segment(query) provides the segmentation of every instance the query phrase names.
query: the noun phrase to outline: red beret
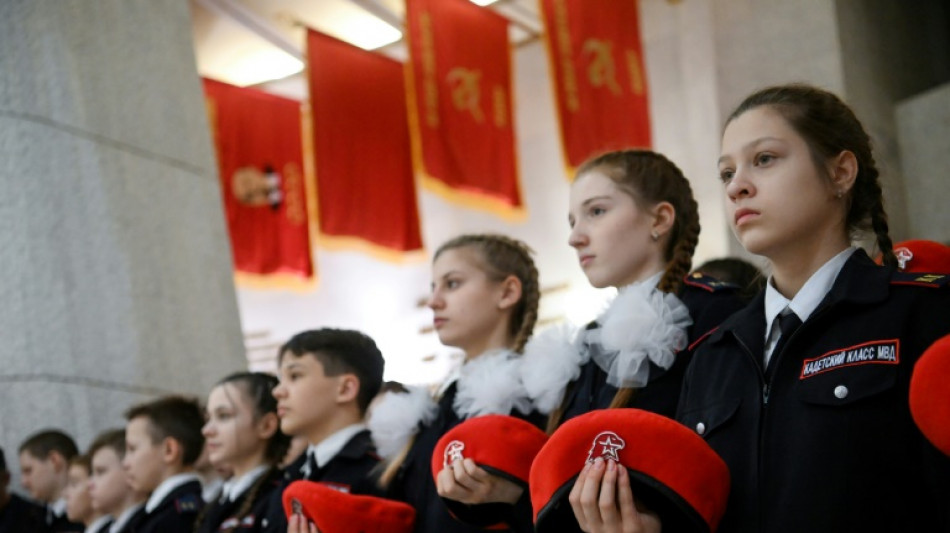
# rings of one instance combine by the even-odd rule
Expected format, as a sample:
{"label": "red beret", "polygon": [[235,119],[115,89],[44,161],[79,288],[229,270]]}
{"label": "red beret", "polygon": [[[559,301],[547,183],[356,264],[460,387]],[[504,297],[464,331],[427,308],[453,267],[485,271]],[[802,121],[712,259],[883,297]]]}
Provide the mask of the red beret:
{"label": "red beret", "polygon": [[[925,240],[909,240],[894,244],[894,253],[898,260],[899,270],[904,272],[950,274],[950,247],[935,241]],[[881,262],[880,256],[877,263]]]}
{"label": "red beret", "polygon": [[527,485],[532,462],[548,438],[545,433],[527,421],[510,416],[496,415],[483,415],[466,420],[443,435],[437,443],[431,461],[433,478],[447,465],[460,458],[470,458],[478,465],[493,474],[503,477],[526,487]]}
{"label": "red beret", "polygon": [[950,394],[946,393],[950,385],[950,334],[934,342],[923,354],[914,367],[910,384],[909,403],[912,416],[917,425],[930,442],[944,453],[950,456]]}
{"label": "red beret", "polygon": [[552,435],[535,460],[530,473],[530,486],[536,529],[539,533],[577,529],[577,523],[567,499],[576,479],[585,464],[599,457],[616,461],[627,468],[635,497],[647,507],[661,516],[664,531],[691,532],[709,532],[715,530],[725,510],[728,499],[730,480],[727,466],[702,438],[676,421],[647,411],[623,408],[592,411],[567,421]]}
{"label": "red beret", "polygon": [[295,504],[302,509],[302,514],[315,524],[321,533],[350,533],[357,530],[363,533],[412,533],[416,516],[414,508],[403,502],[365,495],[356,495],[340,491],[326,484],[308,481],[294,481],[284,491],[282,497],[285,512],[289,520],[294,512]]}

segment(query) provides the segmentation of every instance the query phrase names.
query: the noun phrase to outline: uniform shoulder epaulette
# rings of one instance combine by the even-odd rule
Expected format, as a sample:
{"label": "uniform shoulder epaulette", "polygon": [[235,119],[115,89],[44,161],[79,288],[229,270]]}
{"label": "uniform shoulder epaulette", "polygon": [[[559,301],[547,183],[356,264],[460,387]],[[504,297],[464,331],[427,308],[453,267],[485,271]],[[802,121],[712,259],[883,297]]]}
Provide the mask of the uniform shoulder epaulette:
{"label": "uniform shoulder epaulette", "polygon": [[711,276],[705,274],[701,272],[694,272],[684,277],[684,284],[710,292],[715,292],[725,290],[735,291],[740,288],[731,282],[723,281]]}
{"label": "uniform shoulder epaulette", "polygon": [[199,496],[195,494],[187,494],[175,500],[176,511],[180,514],[185,513],[198,512],[200,508]]}
{"label": "uniform shoulder epaulette", "polygon": [[909,285],[936,288],[944,287],[950,285],[950,275],[945,274],[931,273],[907,272],[893,271],[890,282],[893,285]]}

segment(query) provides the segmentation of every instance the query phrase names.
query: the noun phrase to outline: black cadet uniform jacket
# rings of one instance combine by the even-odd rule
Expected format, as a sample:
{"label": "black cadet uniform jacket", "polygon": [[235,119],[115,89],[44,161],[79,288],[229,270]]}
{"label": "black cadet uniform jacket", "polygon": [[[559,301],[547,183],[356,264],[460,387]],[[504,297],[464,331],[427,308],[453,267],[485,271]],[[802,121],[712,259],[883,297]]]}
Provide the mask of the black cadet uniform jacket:
{"label": "black cadet uniform jacket", "polygon": [[[386,496],[409,504],[416,510],[415,533],[471,533],[482,532],[486,529],[480,526],[494,526],[492,530],[511,531],[532,531],[530,500],[529,490],[525,490],[521,500],[514,505],[501,504],[467,505],[442,499],[437,492],[431,466],[432,456],[438,441],[444,434],[465,420],[454,411],[453,405],[457,390],[457,383],[452,383],[438,401],[438,414],[430,424],[421,426],[406,457],[388,490]],[[542,425],[543,417],[537,412],[526,417],[515,411],[509,415],[524,419],[538,426]]]}
{"label": "black cadet uniform jacket", "polygon": [[[729,316],[744,306],[737,286],[697,273],[688,275],[684,280],[683,288],[678,296],[687,308],[693,321],[687,330],[689,346],[717,326]],[[691,356],[691,350],[687,349],[677,353],[673,366],[665,370],[650,362],[650,377],[647,386],[637,390],[626,406],[654,412],[671,418],[675,415],[683,378]],[[608,408],[618,390],[606,382],[607,375],[591,357],[582,367],[580,376],[569,385],[561,404],[565,409],[559,425],[572,418],[596,409]],[[587,326],[588,330],[601,327],[596,321]],[[586,350],[603,349],[596,345],[585,345]]]}
{"label": "black cadet uniform jacket", "polygon": [[304,453],[284,470],[285,486],[294,481],[299,480],[319,481],[349,493],[379,496],[382,490],[378,487],[375,470],[380,461],[371,437],[369,430],[362,430],[353,436],[339,452],[322,468],[313,468],[307,476],[304,472],[308,456]]}
{"label": "black cadet uniform jacket", "polygon": [[321,468],[312,467],[308,470],[305,466],[309,455],[305,452],[284,469],[282,487],[272,493],[269,504],[270,513],[268,523],[279,523],[286,532],[287,520],[283,511],[282,492],[292,482],[302,480],[320,482],[348,493],[378,496],[383,492],[378,486],[376,468],[380,461],[368,430],[362,430],[354,435],[332,459]]}
{"label": "black cadet uniform jacket", "polygon": [[46,511],[44,507],[33,503],[17,495],[10,493],[8,503],[0,509],[0,533],[41,532],[47,529],[46,518]]}
{"label": "black cadet uniform jacket", "polygon": [[[245,533],[268,533],[287,532],[287,521],[281,505],[280,495],[283,489],[284,473],[281,469],[273,468],[263,474],[263,478],[255,481],[240,497],[233,501],[217,500],[208,503],[201,515],[200,520],[195,529],[195,533],[215,533],[219,531],[231,531]],[[244,510],[247,499],[254,497],[248,509]],[[259,487],[255,492],[254,486]]]}
{"label": "black cadet uniform jacket", "polygon": [[82,533],[85,529],[85,524],[70,521],[65,510],[60,514],[55,514],[49,505],[43,507],[45,519],[45,528],[42,530],[46,533]]}
{"label": "black cadet uniform jacket", "polygon": [[772,354],[767,373],[762,364],[765,339],[764,292],[698,345],[684,383],[677,419],[703,436],[731,469],[730,503],[718,532],[801,533],[950,531],[950,460],[929,444],[912,421],[908,405],[909,380],[915,361],[932,342],[950,332],[950,293],[947,276],[897,273],[874,264],[861,249],[849,258],[827,295],[805,323],[789,336],[780,352]]}
{"label": "black cadet uniform jacket", "polygon": [[204,504],[202,497],[202,488],[200,482],[193,480],[180,485],[172,491],[150,512],[145,512],[144,508],[140,511],[140,515],[133,519],[134,523],[131,529],[135,533],[164,533],[192,531],[197,517]]}

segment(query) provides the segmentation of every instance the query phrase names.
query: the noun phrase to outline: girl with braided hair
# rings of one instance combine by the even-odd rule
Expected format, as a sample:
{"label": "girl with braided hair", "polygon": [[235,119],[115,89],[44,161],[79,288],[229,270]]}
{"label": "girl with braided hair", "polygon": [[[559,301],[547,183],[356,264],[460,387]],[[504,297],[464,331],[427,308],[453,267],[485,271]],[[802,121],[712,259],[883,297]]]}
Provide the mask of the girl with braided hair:
{"label": "girl with braided hair", "polygon": [[215,468],[232,470],[234,475],[225,484],[218,500],[209,503],[198,518],[195,531],[199,533],[224,532],[274,532],[287,530],[287,523],[280,501],[283,477],[277,465],[284,457],[291,439],[280,431],[280,423],[277,413],[277,402],[271,391],[279,384],[276,377],[261,373],[240,372],[230,375],[219,382],[210,392],[207,405],[207,421],[203,429],[210,461]]}
{"label": "girl with braided hair", "polygon": [[[471,511],[471,516],[483,519],[494,510],[481,506],[452,507],[452,515],[441,498],[431,471],[431,458],[439,437],[466,419],[485,414],[512,415],[542,424],[541,416],[535,413],[519,379],[521,352],[532,332],[537,317],[540,294],[537,270],[526,245],[507,236],[489,235],[462,235],[443,244],[434,256],[432,291],[427,304],[434,313],[433,324],[441,342],[464,351],[465,361],[457,373],[444,384],[434,400],[425,389],[413,388],[407,393],[389,393],[374,406],[369,423],[379,451],[386,459],[381,481],[390,497],[409,503],[417,510],[415,531],[427,533],[476,532],[481,528],[463,522],[465,511]],[[450,467],[440,473],[440,486],[447,482],[451,485],[441,495],[467,503],[474,492],[487,501],[514,503],[520,501],[521,508],[502,511],[498,519],[511,523],[523,518],[525,531],[531,531],[530,504],[521,487],[469,463],[466,470],[460,463],[458,472]]]}
{"label": "girl with braided hair", "polygon": [[[732,477],[729,502],[718,532],[758,531],[763,533],[857,531],[950,531],[946,502],[950,499],[950,460],[929,443],[914,424],[907,404],[911,371],[924,349],[950,331],[950,295],[947,275],[897,272],[881,189],[868,135],[851,109],[834,94],[811,86],[794,84],[766,88],[752,94],[729,116],[723,135],[719,168],[732,230],[747,251],[769,258],[773,270],[764,291],[699,344],[685,379],[677,419],[703,437],[728,465]],[[595,487],[613,477],[600,470],[581,475],[588,483],[577,499],[575,514],[587,518],[587,531],[652,531],[633,523],[629,493],[615,507],[598,505]],[[868,229],[874,236],[885,266],[877,265],[851,241]],[[867,502],[879,502],[870,512]]]}
{"label": "girl with braided hair", "polygon": [[548,431],[552,432],[569,419],[592,410],[613,407],[635,407],[672,417],[675,413],[682,377],[689,360],[687,346],[741,306],[735,287],[700,274],[688,276],[700,230],[697,208],[689,183],[678,167],[661,154],[647,150],[622,150],[603,154],[580,165],[571,188],[568,219],[571,227],[569,244],[576,249],[581,268],[594,288],[616,287],[619,293],[602,316],[577,333],[566,328],[549,330],[529,343],[522,371],[525,385],[540,411],[549,414]]}

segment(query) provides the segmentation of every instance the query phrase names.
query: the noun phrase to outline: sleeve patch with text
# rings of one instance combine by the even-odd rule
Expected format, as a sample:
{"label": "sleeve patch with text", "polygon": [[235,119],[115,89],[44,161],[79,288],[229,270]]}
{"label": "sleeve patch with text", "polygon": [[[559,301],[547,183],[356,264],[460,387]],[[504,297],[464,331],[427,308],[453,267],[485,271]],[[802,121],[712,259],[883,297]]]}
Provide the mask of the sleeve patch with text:
{"label": "sleeve patch with text", "polygon": [[826,372],[840,368],[866,364],[888,364],[895,365],[899,363],[899,339],[890,339],[867,342],[849,347],[833,350],[815,358],[805,360],[803,364],[800,379],[805,379]]}

